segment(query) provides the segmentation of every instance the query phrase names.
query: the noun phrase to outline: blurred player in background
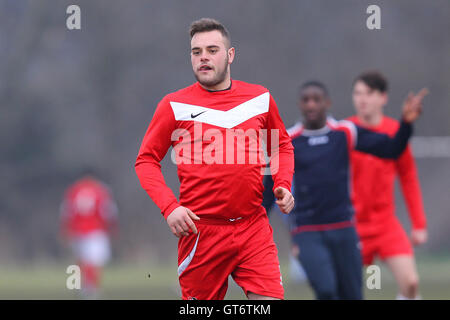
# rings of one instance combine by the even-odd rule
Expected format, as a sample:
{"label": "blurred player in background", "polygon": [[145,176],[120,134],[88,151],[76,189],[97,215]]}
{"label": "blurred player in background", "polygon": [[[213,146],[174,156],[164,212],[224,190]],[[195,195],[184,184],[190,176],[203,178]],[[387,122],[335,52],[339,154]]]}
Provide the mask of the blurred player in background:
{"label": "blurred player in background", "polygon": [[[226,294],[229,274],[243,290],[249,299],[284,299],[277,249],[267,215],[262,204],[264,160],[250,163],[250,157],[259,153],[262,146],[257,140],[257,131],[267,130],[267,148],[272,157],[270,162],[275,182],[274,190],[280,210],[287,214],[294,206],[294,200],[290,192],[293,170],[293,148],[278,111],[277,105],[267,89],[261,86],[231,79],[230,66],[235,57],[235,49],[231,47],[229,34],[225,27],[216,20],[206,18],[193,22],[190,29],[191,45],[191,63],[197,82],[190,86],[165,96],[158,105],[141,145],[135,167],[142,186],[160,209],[172,233],[178,237],[178,274],[183,299],[223,299]],[[180,202],[164,181],[160,163],[170,146],[174,147],[180,183]],[[233,138],[239,132],[248,136],[243,140]],[[236,159],[238,153],[245,156],[244,162]],[[278,141],[272,141],[272,133],[278,134]],[[273,161],[275,152],[279,161]]]}
{"label": "blurred player in background", "polygon": [[[353,221],[353,209],[351,201],[350,160],[351,150],[357,150],[380,157],[395,159],[403,152],[412,133],[412,123],[418,118],[421,111],[421,101],[427,91],[421,91],[417,96],[409,95],[404,103],[401,124],[393,137],[371,131],[355,125],[349,121],[337,121],[327,115],[331,102],[326,87],[320,82],[312,81],[301,85],[299,95],[299,105],[303,118],[303,123],[298,123],[288,130],[291,137],[295,155],[294,192],[296,203],[293,211],[289,216],[291,234],[300,251],[299,257],[308,279],[318,299],[362,299],[362,265],[360,249],[358,248],[359,240]],[[267,177],[265,186],[270,189],[272,180]]]}
{"label": "blurred player in background", "polygon": [[[395,178],[398,174],[412,224],[411,239],[413,245],[421,245],[427,241],[426,219],[415,162],[409,145],[397,160],[382,159],[354,150],[352,154],[352,169],[354,193],[353,201],[356,215],[356,227],[362,243],[363,265],[371,265],[375,257],[379,256],[386,264],[393,274],[397,282],[399,289],[398,299],[419,299],[418,286],[418,275],[415,264],[412,246],[408,237],[395,214],[394,187]],[[357,114],[347,119],[358,125],[377,132],[394,135],[399,126],[399,122],[384,115],[383,111],[388,99],[388,82],[381,73],[374,71],[368,71],[360,75],[355,79],[353,87],[353,101]]]}
{"label": "blurred player in background", "polygon": [[93,170],[89,169],[85,169],[80,179],[73,184],[66,190],[61,208],[61,220],[62,234],[65,240],[71,244],[76,259],[81,271],[82,284],[81,285],[81,293],[84,298],[95,298],[99,297],[100,280],[102,267],[107,263],[110,258],[110,235],[117,233],[117,207],[109,188],[96,177]]}

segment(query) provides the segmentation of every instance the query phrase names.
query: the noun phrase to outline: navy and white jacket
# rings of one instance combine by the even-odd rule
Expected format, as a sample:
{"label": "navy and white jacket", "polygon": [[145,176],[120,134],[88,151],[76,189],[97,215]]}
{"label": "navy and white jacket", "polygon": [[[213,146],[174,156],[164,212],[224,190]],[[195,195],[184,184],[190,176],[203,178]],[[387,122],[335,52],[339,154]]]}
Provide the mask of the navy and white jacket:
{"label": "navy and white jacket", "polygon": [[[329,116],[324,127],[317,130],[306,130],[300,122],[287,130],[292,140],[295,157],[295,169],[292,192],[296,203],[294,209],[289,215],[289,224],[292,233],[304,231],[314,231],[345,227],[351,224],[354,212],[351,201],[352,188],[351,183],[350,152],[354,149],[384,158],[397,158],[405,148],[412,133],[412,126],[402,121],[396,135],[392,138],[385,134],[381,134],[358,126],[347,120],[337,121]],[[268,213],[275,201],[272,189],[273,183],[269,176],[265,181],[265,188],[263,205]]]}

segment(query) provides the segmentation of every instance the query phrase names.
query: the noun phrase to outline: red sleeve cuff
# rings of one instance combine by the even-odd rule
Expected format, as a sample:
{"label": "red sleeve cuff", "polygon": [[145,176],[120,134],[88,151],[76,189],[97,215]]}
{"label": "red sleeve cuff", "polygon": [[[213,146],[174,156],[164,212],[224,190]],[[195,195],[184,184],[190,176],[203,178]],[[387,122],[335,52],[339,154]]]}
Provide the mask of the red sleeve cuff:
{"label": "red sleeve cuff", "polygon": [[275,187],[275,184],[272,190],[274,191],[276,188],[281,187],[282,187],[286,189],[290,192],[291,192],[291,185],[287,183],[281,183],[277,185]]}
{"label": "red sleeve cuff", "polygon": [[413,224],[412,229],[415,230],[426,230],[427,228],[426,223],[422,223],[420,224]]}
{"label": "red sleeve cuff", "polygon": [[165,219],[167,219],[167,218],[173,211],[174,210],[178,207],[180,207],[180,204],[177,202],[175,202],[173,203],[166,208],[162,213]]}

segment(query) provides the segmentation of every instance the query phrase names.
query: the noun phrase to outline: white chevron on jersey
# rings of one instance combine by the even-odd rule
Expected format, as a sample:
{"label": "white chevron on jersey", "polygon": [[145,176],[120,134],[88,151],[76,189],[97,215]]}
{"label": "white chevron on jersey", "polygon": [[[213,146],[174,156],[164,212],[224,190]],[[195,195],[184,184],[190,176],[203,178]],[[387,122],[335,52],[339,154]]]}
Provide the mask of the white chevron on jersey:
{"label": "white chevron on jersey", "polygon": [[227,111],[217,110],[201,106],[194,105],[170,101],[170,104],[175,116],[175,120],[180,121],[196,121],[213,125],[224,128],[232,128],[239,124],[248,120],[253,117],[269,111],[270,92],[266,92],[239,105]]}
{"label": "white chevron on jersey", "polygon": [[287,129],[288,136],[289,135],[292,139],[295,135],[296,136],[303,131],[303,124],[299,121],[298,121],[291,127]]}

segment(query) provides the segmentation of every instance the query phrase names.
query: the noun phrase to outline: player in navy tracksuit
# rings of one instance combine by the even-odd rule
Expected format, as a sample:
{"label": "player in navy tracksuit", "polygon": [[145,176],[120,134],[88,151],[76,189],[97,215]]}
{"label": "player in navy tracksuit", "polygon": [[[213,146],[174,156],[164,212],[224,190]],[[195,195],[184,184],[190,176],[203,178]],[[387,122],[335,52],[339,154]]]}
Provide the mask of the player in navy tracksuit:
{"label": "player in navy tracksuit", "polygon": [[[405,148],[412,133],[412,122],[417,119],[421,111],[421,102],[426,93],[423,89],[418,95],[409,95],[404,104],[401,125],[394,138],[359,127],[348,121],[336,121],[326,115],[331,104],[326,88],[321,82],[306,82],[300,89],[300,99],[299,104],[305,123],[298,123],[288,130],[295,150],[294,196],[296,204],[289,216],[290,231],[294,241],[300,248],[299,258],[314,291],[317,299],[362,299],[362,264],[358,238],[354,225],[351,198],[352,191],[350,175],[350,151],[354,149],[384,158],[397,158]],[[272,180],[269,176],[265,183],[265,189],[263,205],[268,213],[276,199],[272,192]]]}

